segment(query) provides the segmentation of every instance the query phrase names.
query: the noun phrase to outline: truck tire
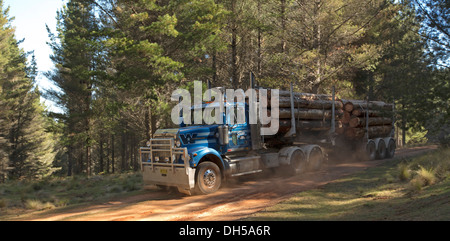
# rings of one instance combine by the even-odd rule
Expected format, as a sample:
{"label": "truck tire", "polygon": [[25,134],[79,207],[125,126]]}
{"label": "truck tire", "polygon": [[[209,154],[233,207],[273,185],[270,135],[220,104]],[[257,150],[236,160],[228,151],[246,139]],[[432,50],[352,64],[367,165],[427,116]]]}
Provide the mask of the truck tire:
{"label": "truck tire", "polygon": [[307,153],[308,159],[308,170],[312,171],[316,171],[320,170],[324,161],[324,156],[322,150],[319,146],[313,146],[309,151],[308,155]]}
{"label": "truck tire", "polygon": [[377,143],[376,159],[378,159],[380,160],[385,158],[386,156],[386,145],[383,139],[380,139],[376,141]]}
{"label": "truck tire", "polygon": [[290,163],[287,171],[288,175],[292,176],[294,175],[303,173],[307,171],[307,167],[308,165],[305,154],[300,150],[297,150],[293,152],[290,159]]}
{"label": "truck tire", "polygon": [[197,168],[196,175],[196,192],[200,194],[211,194],[215,192],[220,188],[222,180],[222,175],[219,167],[214,163],[209,161],[205,161],[205,162],[200,163]]}
{"label": "truck tire", "polygon": [[377,151],[375,142],[373,140],[369,140],[367,143],[366,147],[366,151],[367,159],[370,161],[375,160],[376,156],[376,153]]}
{"label": "truck tire", "polygon": [[396,148],[396,144],[394,140],[392,139],[391,138],[388,142],[386,150],[386,158],[393,158],[395,154]]}

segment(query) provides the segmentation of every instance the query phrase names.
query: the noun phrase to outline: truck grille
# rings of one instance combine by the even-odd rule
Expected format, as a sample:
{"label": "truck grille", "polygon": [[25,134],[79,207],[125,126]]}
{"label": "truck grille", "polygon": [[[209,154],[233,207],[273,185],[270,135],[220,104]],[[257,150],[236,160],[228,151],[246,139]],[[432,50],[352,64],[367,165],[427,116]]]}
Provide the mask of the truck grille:
{"label": "truck grille", "polygon": [[[173,139],[153,139],[155,140],[151,140],[150,147],[152,150],[152,155],[151,159],[158,163],[164,163],[172,161],[173,156],[172,158],[171,152],[172,154],[172,148],[174,147],[173,143]],[[175,160],[173,161],[176,161],[176,157]]]}
{"label": "truck grille", "polygon": [[153,168],[155,166],[168,166],[173,168],[176,167],[184,167],[189,165],[189,158],[186,148],[179,148],[175,147],[175,143],[173,138],[161,138],[157,139],[150,139],[150,147],[141,147],[140,149],[141,165],[149,165]]}

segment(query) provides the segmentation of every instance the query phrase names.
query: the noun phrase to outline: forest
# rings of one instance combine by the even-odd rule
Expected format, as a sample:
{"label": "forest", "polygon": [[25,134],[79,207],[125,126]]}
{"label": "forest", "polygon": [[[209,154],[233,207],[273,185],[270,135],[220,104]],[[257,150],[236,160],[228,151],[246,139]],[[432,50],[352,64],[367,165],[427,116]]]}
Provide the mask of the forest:
{"label": "forest", "polygon": [[[396,104],[396,126],[400,133],[399,137],[405,145],[407,133],[427,132],[426,140],[450,146],[450,3],[445,0],[153,0],[69,0],[57,13],[57,25],[54,33],[48,25],[48,45],[54,50],[51,58],[55,67],[44,75],[58,88],[41,90],[36,83],[37,72],[36,59],[19,47],[22,40],[16,38],[7,7],[0,1],[0,183],[8,180],[39,179],[54,176],[92,175],[138,171],[140,167],[138,151],[157,129],[171,127],[170,112],[174,104],[170,99],[172,91],[178,88],[192,88],[194,80],[230,88],[248,88],[250,72],[255,75],[259,86],[287,90],[291,82],[298,92],[329,94],[334,85],[338,97],[348,99],[370,99]],[[41,97],[53,101],[62,111],[53,113],[39,101]]]}

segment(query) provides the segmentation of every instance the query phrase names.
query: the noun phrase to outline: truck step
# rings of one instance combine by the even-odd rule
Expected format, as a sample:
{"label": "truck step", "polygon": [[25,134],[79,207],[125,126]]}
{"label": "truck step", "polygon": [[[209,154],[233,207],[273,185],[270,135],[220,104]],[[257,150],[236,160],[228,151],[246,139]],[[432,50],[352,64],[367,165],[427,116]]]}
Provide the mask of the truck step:
{"label": "truck step", "polygon": [[261,170],[256,170],[247,172],[239,173],[237,173],[230,176],[234,177],[241,176],[251,174],[253,174],[258,173],[263,171]]}

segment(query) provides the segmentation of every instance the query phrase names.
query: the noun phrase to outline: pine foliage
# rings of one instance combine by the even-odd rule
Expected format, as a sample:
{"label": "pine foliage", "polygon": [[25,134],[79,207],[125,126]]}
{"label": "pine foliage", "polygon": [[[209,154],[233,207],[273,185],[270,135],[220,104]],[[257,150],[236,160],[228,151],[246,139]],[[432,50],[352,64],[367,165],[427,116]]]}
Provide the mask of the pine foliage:
{"label": "pine foliage", "polygon": [[[19,42],[15,38],[13,29],[8,18],[8,8],[0,13],[0,37],[1,52],[0,55],[0,107],[1,111],[0,118],[0,155],[2,179],[35,178],[41,178],[50,175],[54,171],[53,164],[54,157],[53,142],[52,136],[46,130],[47,121],[44,115],[44,109],[40,102],[40,94],[38,89],[34,85],[34,81],[36,74],[36,65],[34,57],[30,67],[27,66],[27,54],[22,51],[18,46]],[[3,3],[0,1],[0,8],[3,9]]]}

